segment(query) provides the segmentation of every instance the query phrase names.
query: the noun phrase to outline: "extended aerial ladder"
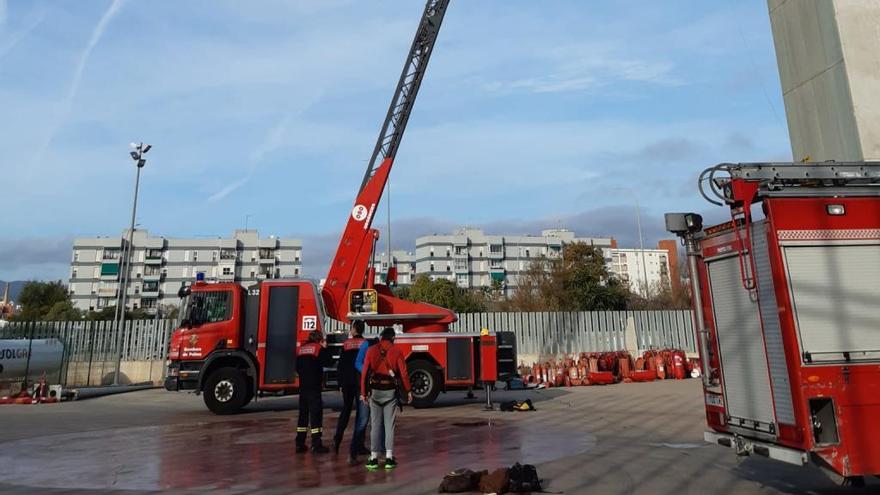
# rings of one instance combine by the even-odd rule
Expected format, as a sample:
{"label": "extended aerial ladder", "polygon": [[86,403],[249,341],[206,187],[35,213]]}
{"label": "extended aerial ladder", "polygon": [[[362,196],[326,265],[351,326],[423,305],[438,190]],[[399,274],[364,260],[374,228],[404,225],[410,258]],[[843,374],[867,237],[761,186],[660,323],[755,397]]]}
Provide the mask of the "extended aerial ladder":
{"label": "extended aerial ladder", "polygon": [[446,330],[447,325],[457,320],[452,311],[432,305],[407,301],[395,297],[387,284],[394,282],[396,272],[390,265],[385,284],[374,284],[375,273],[371,261],[380,232],[371,227],[429,62],[449,0],[431,0],[427,3],[374,149],[322,291],[322,296],[329,315],[344,322],[357,317],[374,325],[401,324],[406,332],[430,332]]}
{"label": "extended aerial ladder", "polygon": [[[453,311],[430,304],[397,299],[387,284],[394,282],[394,270],[390,266],[386,284],[376,284],[372,260],[379,232],[371,227],[431,56],[449,0],[428,0],[375,146],[323,287],[319,290],[312,281],[300,279],[269,279],[244,288],[236,283],[196,283],[181,292],[183,312],[182,326],[174,331],[169,348],[169,364],[166,386],[167,390],[192,390],[203,394],[207,408],[219,414],[234,413],[259,395],[296,393],[299,385],[295,370],[296,349],[314,330],[326,330],[330,318],[347,322],[358,318],[373,326],[399,325],[404,332],[395,341],[406,359],[415,406],[430,406],[440,392],[493,386],[496,381],[508,379],[516,372],[515,339],[511,332],[451,333],[447,327],[457,319]],[[340,345],[343,334],[328,335],[329,346]]]}

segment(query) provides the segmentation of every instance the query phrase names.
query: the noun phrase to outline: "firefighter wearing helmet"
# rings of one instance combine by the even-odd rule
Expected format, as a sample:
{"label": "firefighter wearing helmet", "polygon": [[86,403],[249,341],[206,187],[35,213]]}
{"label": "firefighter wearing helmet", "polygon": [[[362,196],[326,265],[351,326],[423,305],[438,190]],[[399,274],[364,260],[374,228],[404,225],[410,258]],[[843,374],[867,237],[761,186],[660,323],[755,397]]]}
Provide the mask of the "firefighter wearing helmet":
{"label": "firefighter wearing helmet", "polygon": [[296,439],[296,453],[303,453],[307,451],[306,442],[307,434],[311,434],[311,449],[313,453],[326,453],[330,450],[322,444],[322,432],[323,410],[322,398],[323,380],[323,370],[331,364],[331,356],[326,344],[323,333],[318,329],[309,334],[308,341],[297,348],[296,371],[299,377],[300,384],[299,393],[299,412]]}

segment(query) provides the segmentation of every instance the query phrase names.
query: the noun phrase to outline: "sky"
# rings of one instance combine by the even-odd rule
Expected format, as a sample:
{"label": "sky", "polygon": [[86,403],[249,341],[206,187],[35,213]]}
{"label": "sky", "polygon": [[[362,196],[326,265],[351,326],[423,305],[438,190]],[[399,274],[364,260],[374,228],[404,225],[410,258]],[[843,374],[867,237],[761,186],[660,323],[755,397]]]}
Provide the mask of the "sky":
{"label": "sky", "polygon": [[[153,145],[141,177],[137,224],[154,235],[170,237],[218,237],[247,226],[267,235],[302,239],[305,275],[323,277],[351,208],[424,5],[421,0],[270,0],[260,1],[91,0],[87,2],[0,0],[0,196],[5,214],[0,219],[0,279],[66,279],[74,236],[118,235],[130,222],[135,167],[128,155],[130,141]],[[664,236],[662,216],[667,211],[698,211],[720,221],[726,212],[701,200],[695,183],[700,170],[717,163],[792,159],[766,1],[604,1],[452,0],[391,176],[392,246],[413,251],[415,236],[472,226],[494,233],[521,234],[564,226],[583,236],[614,236],[622,246],[637,246],[636,207],[638,203],[647,246]],[[384,204],[376,226],[385,224]]]}

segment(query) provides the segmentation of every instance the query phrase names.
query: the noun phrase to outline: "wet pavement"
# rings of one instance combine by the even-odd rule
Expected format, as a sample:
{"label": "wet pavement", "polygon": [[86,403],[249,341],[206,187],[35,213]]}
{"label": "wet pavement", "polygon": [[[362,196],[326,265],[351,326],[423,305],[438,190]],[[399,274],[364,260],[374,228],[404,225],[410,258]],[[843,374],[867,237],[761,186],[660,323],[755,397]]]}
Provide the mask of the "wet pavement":
{"label": "wet pavement", "polygon": [[[158,490],[191,493],[218,492],[237,493],[254,492],[312,494],[402,495],[435,493],[443,474],[454,468],[493,469],[519,462],[535,463],[548,491],[570,494],[732,495],[747,494],[831,494],[880,493],[880,480],[870,479],[868,488],[856,491],[835,486],[815,468],[800,468],[760,458],[739,459],[729,450],[702,442],[705,419],[699,380],[667,381],[662,382],[496,393],[495,401],[531,398],[537,412],[484,412],[480,400],[469,401],[460,393],[443,394],[436,408],[417,410],[408,408],[400,417],[395,453],[401,464],[395,471],[370,473],[361,466],[348,466],[344,446],[341,455],[293,454],[294,419],[298,402],[296,397],[262,399],[237,416],[216,416],[206,411],[199,396],[154,390],[68,403],[34,406],[0,406],[0,495],[24,493],[71,494],[152,492]],[[339,394],[325,393],[325,430],[332,431],[338,416]]]}
{"label": "wet pavement", "polygon": [[393,471],[368,472],[361,463],[350,467],[344,445],[339,454],[294,454],[293,435],[296,424],[293,418],[246,419],[161,426],[134,427],[93,432],[46,436],[3,444],[0,465],[13,468],[0,473],[0,482],[15,483],[21,486],[74,489],[171,490],[235,490],[294,489],[382,483],[405,483],[427,479],[441,479],[444,473],[462,466],[509,466],[518,461],[537,464],[588,451],[596,443],[593,435],[550,428],[539,432],[519,427],[516,422],[494,419],[457,420],[420,418],[408,418],[404,415],[400,419],[396,437],[395,455],[401,462],[400,468]]}

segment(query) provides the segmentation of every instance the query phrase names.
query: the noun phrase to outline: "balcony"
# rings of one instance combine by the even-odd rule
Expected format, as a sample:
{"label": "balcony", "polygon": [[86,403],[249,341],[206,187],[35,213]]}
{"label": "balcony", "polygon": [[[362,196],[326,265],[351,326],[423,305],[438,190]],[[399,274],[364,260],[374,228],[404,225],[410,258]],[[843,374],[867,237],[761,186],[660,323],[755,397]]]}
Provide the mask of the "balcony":
{"label": "balcony", "polygon": [[116,297],[118,294],[118,287],[99,287],[97,291],[98,297]]}
{"label": "balcony", "polygon": [[489,251],[488,255],[489,259],[504,259],[504,251],[503,246],[499,245],[491,245]]}
{"label": "balcony", "polygon": [[118,280],[119,276],[119,265],[118,261],[112,262],[114,261],[108,262],[104,261],[106,262],[102,262],[100,273],[100,278],[103,280]]}
{"label": "balcony", "polygon": [[143,298],[156,298],[160,297],[161,293],[158,288],[151,289],[145,288],[141,291],[140,296]]}
{"label": "balcony", "polygon": [[164,277],[160,270],[151,271],[149,270],[143,274],[143,280],[146,282],[160,282]]}
{"label": "balcony", "polygon": [[147,265],[160,265],[163,261],[163,254],[161,250],[146,250],[144,262]]}

